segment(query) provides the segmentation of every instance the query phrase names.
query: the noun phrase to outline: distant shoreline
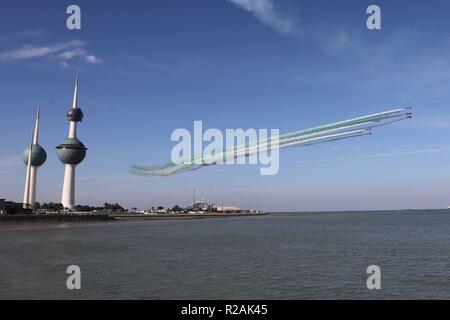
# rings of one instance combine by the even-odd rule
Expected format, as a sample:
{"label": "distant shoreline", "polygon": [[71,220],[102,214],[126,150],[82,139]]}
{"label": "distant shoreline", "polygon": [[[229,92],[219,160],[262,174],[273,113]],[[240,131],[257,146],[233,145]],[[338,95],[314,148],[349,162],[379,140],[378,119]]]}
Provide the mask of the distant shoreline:
{"label": "distant shoreline", "polygon": [[59,214],[30,214],[8,215],[0,215],[0,225],[37,224],[79,223],[101,222],[136,221],[177,220],[205,219],[216,218],[247,217],[252,217],[272,215],[283,214],[332,214],[345,213],[349,214],[354,213],[370,213],[393,212],[404,212],[410,214],[417,212],[432,211],[441,211],[442,213],[449,212],[450,209],[398,209],[396,210],[364,210],[342,211],[276,211],[260,213],[251,213],[247,212],[237,213],[206,213],[184,214],[130,214],[108,213],[99,213],[95,214],[85,213]]}
{"label": "distant shoreline", "polygon": [[450,211],[450,208],[437,208],[417,209],[419,208],[414,209],[410,208],[412,209],[391,209],[369,210],[338,210],[332,211],[334,210],[318,211],[270,211],[266,213],[269,214],[303,214],[318,213],[316,214],[323,213],[363,213],[390,212],[410,212],[433,211]]}
{"label": "distant shoreline", "polygon": [[250,216],[261,216],[268,215],[268,213],[206,213],[204,214],[120,214],[116,215],[112,214],[111,217],[117,220],[160,220],[183,219],[193,219],[216,218],[241,217]]}

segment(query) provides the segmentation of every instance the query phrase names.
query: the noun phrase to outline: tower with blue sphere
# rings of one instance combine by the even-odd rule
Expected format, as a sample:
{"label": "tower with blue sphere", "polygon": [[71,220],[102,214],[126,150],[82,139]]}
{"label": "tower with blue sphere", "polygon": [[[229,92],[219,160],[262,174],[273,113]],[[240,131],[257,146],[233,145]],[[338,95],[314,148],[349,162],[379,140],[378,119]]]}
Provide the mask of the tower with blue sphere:
{"label": "tower with blue sphere", "polygon": [[68,138],[64,139],[57,147],[57,158],[65,165],[65,169],[63,187],[62,198],[61,202],[65,209],[73,209],[75,201],[75,167],[84,160],[87,149],[81,141],[77,139],[77,124],[83,120],[83,113],[78,106],[78,86],[79,76],[77,72],[75,84],[73,103],[72,107],[68,110],[66,115],[70,125]]}
{"label": "tower with blue sphere", "polygon": [[36,200],[36,193],[37,171],[39,167],[43,165],[47,158],[46,152],[39,144],[38,140],[39,128],[40,106],[38,106],[34,129],[30,142],[29,146],[24,151],[22,155],[22,159],[27,168],[25,187],[24,193],[23,204],[24,208],[33,208],[35,204]]}

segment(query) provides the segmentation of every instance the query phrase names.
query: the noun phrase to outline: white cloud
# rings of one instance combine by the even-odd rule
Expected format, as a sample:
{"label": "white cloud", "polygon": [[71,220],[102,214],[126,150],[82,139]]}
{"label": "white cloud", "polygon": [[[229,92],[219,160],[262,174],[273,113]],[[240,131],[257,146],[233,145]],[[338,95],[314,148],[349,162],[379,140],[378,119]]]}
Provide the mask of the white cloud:
{"label": "white cloud", "polygon": [[68,66],[68,61],[78,57],[83,61],[87,63],[94,64],[100,63],[103,61],[94,55],[89,53],[83,48],[86,44],[86,42],[79,40],[72,40],[72,41],[56,43],[51,45],[43,46],[24,45],[17,49],[0,52],[0,60],[24,60],[41,58],[50,57],[62,60],[62,66]]}
{"label": "white cloud", "polygon": [[295,33],[295,21],[291,18],[281,14],[275,10],[274,1],[272,0],[226,0],[231,2],[237,6],[253,14],[256,19],[265,24],[273,28],[279,32],[283,34],[290,34]]}
{"label": "white cloud", "polygon": [[102,60],[93,55],[89,55],[87,56],[86,57],[86,61],[89,63],[94,64],[101,63],[102,61]]}
{"label": "white cloud", "polygon": [[65,61],[62,62],[63,66],[67,66],[69,60],[73,59],[77,57],[81,58],[81,59],[90,64],[97,64],[102,62],[102,60],[91,54],[88,54],[86,50],[81,48],[75,48],[75,49],[67,51],[65,51],[58,55],[58,59],[59,58]]}
{"label": "white cloud", "polygon": [[52,45],[46,46],[40,46],[24,45],[17,49],[12,50],[8,51],[0,52],[0,58],[7,60],[14,60],[29,59],[43,57],[59,52],[66,49],[73,48],[78,48],[84,46],[85,42],[78,40],[75,40],[64,43],[57,43]]}
{"label": "white cloud", "polygon": [[69,60],[85,52],[86,51],[79,49],[75,49],[77,50],[67,51],[66,51],[58,55],[58,57],[64,60]]}

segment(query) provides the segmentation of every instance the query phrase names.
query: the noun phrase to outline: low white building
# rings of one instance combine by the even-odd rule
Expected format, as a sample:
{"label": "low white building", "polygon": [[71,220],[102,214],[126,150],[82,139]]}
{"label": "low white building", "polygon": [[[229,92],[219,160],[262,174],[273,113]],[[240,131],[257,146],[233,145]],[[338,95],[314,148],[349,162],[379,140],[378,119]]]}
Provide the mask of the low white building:
{"label": "low white building", "polygon": [[218,211],[216,212],[240,212],[241,210],[240,208],[232,206],[217,206],[216,210]]}

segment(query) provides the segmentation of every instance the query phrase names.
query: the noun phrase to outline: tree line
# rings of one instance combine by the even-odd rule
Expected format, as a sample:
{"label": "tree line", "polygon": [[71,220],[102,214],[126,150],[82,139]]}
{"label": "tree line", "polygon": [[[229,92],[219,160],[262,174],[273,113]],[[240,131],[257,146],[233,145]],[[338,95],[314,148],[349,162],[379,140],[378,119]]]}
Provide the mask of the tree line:
{"label": "tree line", "polygon": [[[103,206],[99,206],[79,205],[75,206],[74,209],[76,211],[88,212],[99,211],[127,211],[122,206],[117,203],[104,203]],[[58,211],[62,211],[64,208],[62,204],[60,203],[56,203],[52,202],[40,204],[39,202],[35,202],[34,209],[39,210]]]}

